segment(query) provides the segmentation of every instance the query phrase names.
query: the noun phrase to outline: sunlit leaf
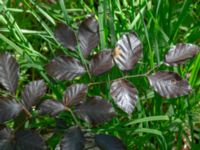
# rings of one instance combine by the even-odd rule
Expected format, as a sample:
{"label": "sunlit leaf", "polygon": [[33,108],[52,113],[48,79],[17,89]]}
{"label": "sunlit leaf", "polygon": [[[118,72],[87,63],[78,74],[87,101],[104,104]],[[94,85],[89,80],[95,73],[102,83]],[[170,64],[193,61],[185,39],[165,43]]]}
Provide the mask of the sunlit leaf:
{"label": "sunlit leaf", "polygon": [[69,49],[73,51],[76,50],[77,43],[76,36],[73,30],[68,26],[62,23],[60,23],[56,28],[55,32],[55,36],[56,38],[64,47]]}
{"label": "sunlit leaf", "polygon": [[22,109],[22,106],[19,102],[18,104],[15,100],[11,100],[6,98],[4,99],[0,99],[0,123],[7,121],[14,118],[20,113]]}
{"label": "sunlit leaf", "polygon": [[0,150],[14,150],[14,144],[12,140],[12,135],[11,130],[7,128],[4,128],[0,130]]}
{"label": "sunlit leaf", "polygon": [[71,80],[78,76],[80,76],[85,73],[85,69],[77,59],[71,57],[65,56],[59,56],[52,60],[51,61],[51,62],[47,64],[45,68],[46,68],[47,73],[51,76],[59,80]]}
{"label": "sunlit leaf", "polygon": [[191,87],[186,80],[182,79],[178,74],[174,72],[164,71],[160,71],[153,75],[150,75],[148,78],[149,81],[151,85],[154,89],[157,92],[162,96],[168,98],[174,98],[176,97],[185,95],[189,93],[192,89]]}
{"label": "sunlit leaf", "polygon": [[43,80],[35,80],[37,81],[33,81],[26,85],[23,91],[22,92],[22,98],[23,102],[26,107],[26,108],[31,109],[29,108],[36,104],[36,101],[46,93],[46,90],[47,88]]}
{"label": "sunlit leaf", "polygon": [[60,102],[53,100],[46,100],[41,104],[40,105],[38,109],[39,113],[43,115],[55,116],[61,112],[65,110],[65,106]]}
{"label": "sunlit leaf", "polygon": [[76,108],[76,113],[79,117],[87,122],[88,122],[94,125],[108,121],[115,116],[115,112],[114,109],[111,104],[107,101],[98,96],[97,96],[90,98],[85,102]]}
{"label": "sunlit leaf", "polygon": [[187,60],[193,58],[200,50],[200,49],[197,45],[191,44],[186,44],[180,43],[176,45],[171,48],[168,52],[165,57],[165,63],[167,64],[177,66],[175,65],[183,64]]}
{"label": "sunlit leaf", "polygon": [[140,40],[138,38],[135,33],[132,32],[128,34],[124,34],[117,42],[115,48],[113,52],[113,57],[115,62],[118,66],[120,70],[129,70],[133,69],[134,65],[137,63],[140,58],[142,54],[142,44]]}
{"label": "sunlit leaf", "polygon": [[78,37],[80,45],[80,48],[84,56],[85,57],[86,57],[90,54],[91,50],[97,46],[99,42],[99,32],[98,30],[99,26],[97,20],[93,17],[89,17],[85,19],[81,24],[79,28]]}
{"label": "sunlit leaf", "polygon": [[105,72],[109,70],[113,67],[113,61],[111,51],[111,49],[107,49],[109,50],[105,50],[101,52],[100,52],[94,56],[92,60],[91,61],[90,66],[91,64],[90,70],[91,74],[95,75],[97,75],[95,76],[100,75]]}
{"label": "sunlit leaf", "polygon": [[85,142],[83,134],[80,128],[78,127],[71,127],[64,136],[63,139],[62,139],[60,144],[61,150],[83,150],[84,148],[84,140]]}
{"label": "sunlit leaf", "polygon": [[16,133],[16,149],[19,150],[44,150],[45,148],[45,144],[41,136],[37,133],[33,131],[29,130],[24,130],[26,131],[21,130]]}
{"label": "sunlit leaf", "polygon": [[85,84],[72,84],[74,85],[69,86],[65,92],[63,99],[63,103],[67,106],[75,105],[80,103],[82,100],[82,102],[85,101],[87,93],[87,88],[89,87]]}
{"label": "sunlit leaf", "polygon": [[5,53],[0,55],[0,82],[5,88],[6,89],[11,92],[14,93],[15,93],[18,83],[19,67],[19,66],[15,59],[8,53]]}
{"label": "sunlit leaf", "polygon": [[110,92],[111,95],[114,100],[119,107],[123,110],[129,114],[131,114],[133,111],[135,107],[136,103],[138,99],[138,92],[136,88],[129,82],[128,81],[123,79],[118,79],[120,80],[116,80],[111,83]]}
{"label": "sunlit leaf", "polygon": [[95,135],[95,141],[97,146],[101,148],[101,150],[125,150],[127,149],[120,139],[119,139],[116,137],[110,135],[102,134],[98,134],[100,135]]}

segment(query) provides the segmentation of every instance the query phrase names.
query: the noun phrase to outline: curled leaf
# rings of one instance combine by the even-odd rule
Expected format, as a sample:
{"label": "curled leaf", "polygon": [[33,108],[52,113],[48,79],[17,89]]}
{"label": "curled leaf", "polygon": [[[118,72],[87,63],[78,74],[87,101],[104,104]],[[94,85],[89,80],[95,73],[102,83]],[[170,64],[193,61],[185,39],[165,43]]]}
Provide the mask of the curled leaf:
{"label": "curled leaf", "polygon": [[113,61],[111,51],[110,49],[106,50],[105,50],[95,55],[91,61],[90,66],[91,64],[90,70],[91,74],[95,75],[97,76],[102,74],[103,73],[104,73],[109,70],[113,67]]}
{"label": "curled leaf", "polygon": [[72,84],[74,85],[69,86],[65,92],[63,100],[63,102],[65,105],[66,106],[76,105],[80,103],[81,102],[85,101],[86,97],[87,91],[88,86],[84,84]]}
{"label": "curled leaf", "polygon": [[33,81],[26,85],[23,91],[22,92],[22,98],[23,102],[27,109],[29,109],[36,104],[36,101],[46,93],[46,90],[47,88],[43,80],[35,80],[37,81]]}
{"label": "curled leaf", "polygon": [[96,145],[102,149],[103,150],[125,150],[127,149],[120,139],[119,139],[116,137],[110,135],[102,134],[98,134],[100,135],[95,135],[95,139]]}
{"label": "curled leaf", "polygon": [[162,96],[168,98],[174,98],[176,97],[185,95],[189,93],[192,89],[191,87],[186,80],[182,79],[178,74],[174,72],[164,71],[160,71],[153,75],[148,76],[148,81],[149,79],[150,84],[154,89],[157,92]]}
{"label": "curled leaf", "polygon": [[57,101],[53,100],[46,100],[41,104],[40,105],[38,109],[40,114],[45,115],[53,116],[53,117],[60,113],[61,112],[65,110],[65,106],[61,103]]}
{"label": "curled leaf", "polygon": [[80,43],[80,48],[82,52],[84,57],[86,57],[90,54],[91,50],[97,46],[99,42],[99,34],[98,30],[99,26],[97,20],[93,17],[89,17],[85,19],[81,24],[79,28],[78,34],[78,38]]}
{"label": "curled leaf", "polygon": [[196,55],[197,55],[200,50],[200,49],[197,45],[191,44],[186,44],[180,43],[176,45],[171,48],[165,56],[165,63],[170,65],[175,66],[181,64],[183,64],[187,60],[192,58]]}
{"label": "curled leaf", "polygon": [[123,79],[118,79],[120,80],[116,80],[111,83],[110,92],[111,95],[117,105],[123,110],[127,113],[130,114],[132,113],[135,107],[136,103],[138,99],[138,92],[136,88],[129,82],[128,81]]}
{"label": "curled leaf", "polygon": [[52,60],[51,61],[51,62],[46,65],[45,68],[47,72],[50,76],[55,78],[59,80],[71,80],[78,76],[79,76],[85,73],[85,69],[77,59],[71,57],[65,56],[59,56]]}
{"label": "curled leaf", "polygon": [[128,34],[124,34],[117,42],[115,48],[113,52],[113,57],[115,62],[118,66],[120,70],[124,70],[125,71],[133,69],[134,65],[137,63],[140,58],[142,54],[142,44],[140,40],[138,38],[135,33],[131,32]]}
{"label": "curled leaf", "polygon": [[55,32],[55,36],[58,41],[66,48],[71,49],[69,50],[75,51],[76,49],[77,43],[76,36],[73,30],[68,26],[62,23],[60,23],[56,28]]}
{"label": "curled leaf", "polygon": [[61,150],[83,150],[84,148],[84,140],[85,142],[84,138],[83,133],[79,127],[71,127],[65,135],[64,135],[63,139],[62,139],[60,144]]}
{"label": "curled leaf", "polygon": [[19,73],[19,66],[15,59],[10,55],[12,54],[6,53],[0,55],[0,82],[5,88],[6,89],[11,92],[14,93],[15,93],[18,83]]}
{"label": "curled leaf", "polygon": [[88,122],[94,125],[106,122],[107,121],[108,121],[115,116],[115,112],[114,109],[110,103],[98,96],[96,96],[89,99],[85,102],[76,108],[76,113],[79,117],[87,122]]}
{"label": "curled leaf", "polygon": [[16,102],[16,100],[12,100],[6,99],[2,100],[1,98],[0,103],[0,123],[2,123],[11,119],[15,118],[20,113],[22,109],[22,105],[21,104]]}

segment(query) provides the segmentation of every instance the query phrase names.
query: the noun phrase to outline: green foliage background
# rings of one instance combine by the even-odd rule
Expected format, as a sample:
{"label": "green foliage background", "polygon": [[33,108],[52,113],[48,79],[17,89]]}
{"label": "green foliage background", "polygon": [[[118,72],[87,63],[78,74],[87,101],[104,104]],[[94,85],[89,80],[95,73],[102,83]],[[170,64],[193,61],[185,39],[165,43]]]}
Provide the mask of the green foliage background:
{"label": "green foliage background", "polygon": [[[63,92],[67,86],[73,83],[86,83],[103,81],[107,81],[107,84],[95,85],[90,88],[88,96],[100,95],[112,102],[109,93],[110,80],[126,75],[142,74],[162,63],[164,56],[171,46],[177,43],[191,43],[199,45],[200,39],[200,0],[194,0],[95,0],[48,0],[0,0],[0,52],[8,51],[15,55],[21,67],[20,81],[19,85],[22,89],[22,85],[32,80],[43,78],[49,86],[49,94],[45,97],[53,97],[61,100]],[[138,88],[140,100],[131,117],[129,117],[123,112],[116,107],[118,111],[118,116],[111,121],[102,125],[92,128],[88,125],[84,123],[87,131],[98,133],[107,133],[119,137],[128,147],[128,149],[173,149],[171,148],[181,149],[186,143],[188,148],[197,149],[200,147],[200,107],[200,54],[193,59],[180,67],[169,67],[162,65],[158,70],[171,70],[177,72],[184,78],[188,79],[194,90],[191,95],[169,100],[161,97],[151,89],[147,80],[143,78],[134,78],[128,79]],[[59,54],[63,53],[72,56],[77,55],[64,48],[54,39],[54,30],[57,23],[61,22],[66,23],[76,29],[78,24],[89,14],[94,14],[99,21],[100,43],[93,53],[100,51],[105,48],[113,48],[117,40],[121,35],[130,31],[136,31],[143,44],[143,57],[133,70],[126,73],[121,72],[115,67],[107,73],[99,77],[93,77],[91,82],[87,75],[70,82],[69,81],[63,82],[58,81],[52,83],[44,70],[44,65],[52,58]],[[43,117],[31,122],[27,123],[27,128],[35,128],[54,127],[61,128],[54,119]],[[60,120],[68,127],[75,123],[68,112],[59,116]],[[60,134],[55,134],[48,139],[48,143],[53,150],[60,138]],[[12,122],[7,123],[12,127]]]}

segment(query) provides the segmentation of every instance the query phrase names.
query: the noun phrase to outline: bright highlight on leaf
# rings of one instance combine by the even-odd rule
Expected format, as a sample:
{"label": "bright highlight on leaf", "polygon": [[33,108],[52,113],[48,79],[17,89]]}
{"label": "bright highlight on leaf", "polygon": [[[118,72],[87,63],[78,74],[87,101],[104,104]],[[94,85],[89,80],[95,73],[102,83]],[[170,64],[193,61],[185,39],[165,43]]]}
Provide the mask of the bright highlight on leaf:
{"label": "bright highlight on leaf", "polygon": [[165,58],[165,62],[166,64],[174,66],[185,63],[187,60],[192,58],[200,52],[200,48],[196,45],[192,44],[188,44],[180,43],[172,47],[166,55]]}
{"label": "bright highlight on leaf", "polygon": [[120,80],[116,80],[111,83],[110,92],[111,95],[116,104],[124,111],[129,114],[131,114],[133,111],[137,102],[138,98],[138,92],[136,88],[128,81],[123,79],[118,79]]}
{"label": "bright highlight on leaf", "polygon": [[138,61],[141,57],[142,53],[142,44],[140,40],[138,38],[135,33],[131,32],[130,33],[122,35],[122,36],[117,42],[114,50],[113,51],[113,57],[115,62],[119,68],[120,70],[127,71],[133,69],[134,66]]}
{"label": "bright highlight on leaf", "polygon": [[174,98],[180,96],[187,95],[190,91],[191,93],[192,89],[191,87],[186,80],[182,79],[178,74],[174,72],[164,71],[160,71],[153,75],[148,76],[148,77],[150,84],[154,89],[157,92],[162,96],[168,98]]}

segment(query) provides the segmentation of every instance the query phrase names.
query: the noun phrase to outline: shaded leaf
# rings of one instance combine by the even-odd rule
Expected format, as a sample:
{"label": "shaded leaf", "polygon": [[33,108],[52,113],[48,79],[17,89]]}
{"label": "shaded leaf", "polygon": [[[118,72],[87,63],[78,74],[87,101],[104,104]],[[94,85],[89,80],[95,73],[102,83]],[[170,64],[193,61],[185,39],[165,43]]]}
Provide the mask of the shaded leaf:
{"label": "shaded leaf", "polygon": [[91,61],[90,66],[91,64],[90,70],[91,74],[98,76],[99,75],[106,72],[106,71],[110,70],[113,66],[113,61],[111,51],[110,49],[106,50],[105,50],[95,55]]}
{"label": "shaded leaf", "polygon": [[120,70],[129,70],[133,69],[134,65],[137,63],[140,58],[142,54],[142,44],[140,40],[138,38],[135,33],[132,32],[128,34],[125,34],[117,41],[116,46],[113,52],[113,57],[115,62],[118,66]]}
{"label": "shaded leaf", "polygon": [[153,75],[148,76],[148,81],[149,79],[150,84],[154,89],[157,92],[162,96],[168,98],[174,98],[180,96],[182,96],[187,94],[192,91],[191,87],[186,80],[182,79],[178,74],[174,72],[164,71],[160,71]]}
{"label": "shaded leaf", "polygon": [[17,150],[44,150],[45,148],[45,144],[43,140],[39,134],[30,130],[21,131],[23,130],[21,130],[16,133],[16,146]]}
{"label": "shaded leaf", "polygon": [[138,99],[138,92],[136,88],[129,82],[128,81],[123,79],[118,79],[120,80],[116,80],[111,83],[110,92],[111,95],[114,100],[119,107],[127,113],[130,114],[132,113],[135,107],[136,103]]}
{"label": "shaded leaf", "polygon": [[55,33],[54,33],[56,38],[64,47],[69,49],[73,51],[77,50],[76,49],[77,43],[76,36],[73,30],[68,26],[64,24],[60,23],[56,28]]}
{"label": "shaded leaf", "polygon": [[41,104],[40,105],[38,109],[40,114],[44,115],[55,116],[61,112],[65,110],[65,106],[60,102],[53,100],[46,100]]}
{"label": "shaded leaf", "polygon": [[119,139],[116,137],[110,135],[102,134],[98,134],[100,135],[95,135],[95,141],[97,146],[101,148],[101,150],[125,150],[127,149],[120,139]]}
{"label": "shaded leaf", "polygon": [[80,48],[82,52],[84,57],[86,57],[90,54],[91,50],[97,46],[99,42],[99,32],[98,30],[99,26],[97,20],[93,17],[89,17],[85,19],[81,24],[79,28],[78,35],[79,42],[80,44]]}
{"label": "shaded leaf", "polygon": [[50,76],[54,77],[59,80],[71,80],[78,76],[79,76],[85,73],[85,69],[84,68],[78,60],[74,58],[66,56],[59,56],[54,59],[49,63],[47,64],[45,68],[47,72]]}
{"label": "shaded leaf", "polygon": [[22,106],[19,102],[18,104],[15,100],[3,99],[5,100],[0,100],[0,123],[7,121],[14,118],[20,113],[22,109]]}
{"label": "shaded leaf", "polygon": [[87,122],[88,122],[94,125],[108,121],[115,116],[115,112],[111,104],[107,101],[98,96],[96,96],[89,99],[85,102],[76,108],[76,113],[79,117]]}
{"label": "shaded leaf", "polygon": [[0,82],[5,88],[6,89],[11,92],[14,93],[15,93],[18,83],[19,67],[18,63],[16,61],[9,53],[4,53],[6,54],[1,54],[0,57]]}
{"label": "shaded leaf", "polygon": [[186,44],[180,43],[176,45],[171,48],[165,56],[165,63],[170,65],[174,65],[175,66],[179,64],[183,64],[187,60],[194,57],[200,50],[200,49],[197,45],[191,44]]}
{"label": "shaded leaf", "polygon": [[13,136],[10,129],[6,128],[4,128],[0,130],[0,150],[14,150],[14,143],[12,141]]}
{"label": "shaded leaf", "polygon": [[26,107],[27,108],[29,109],[36,104],[36,101],[46,93],[46,90],[47,88],[43,80],[35,80],[37,81],[33,81],[26,85],[23,91],[22,92],[22,98],[23,102]]}
{"label": "shaded leaf", "polygon": [[65,106],[77,105],[78,104],[82,101],[82,102],[85,101],[87,93],[87,88],[89,87],[85,84],[74,84],[70,86],[69,86],[65,92],[63,99],[63,104],[64,102]]}
{"label": "shaded leaf", "polygon": [[78,127],[71,127],[68,131],[64,136],[63,139],[62,139],[60,144],[61,150],[83,150],[84,148],[84,140],[85,142],[83,134],[80,128]]}

